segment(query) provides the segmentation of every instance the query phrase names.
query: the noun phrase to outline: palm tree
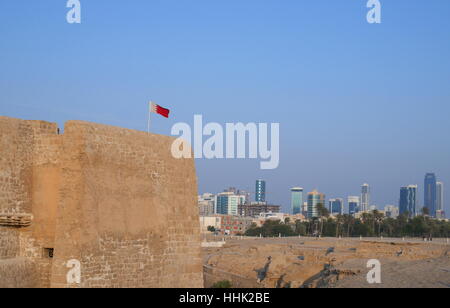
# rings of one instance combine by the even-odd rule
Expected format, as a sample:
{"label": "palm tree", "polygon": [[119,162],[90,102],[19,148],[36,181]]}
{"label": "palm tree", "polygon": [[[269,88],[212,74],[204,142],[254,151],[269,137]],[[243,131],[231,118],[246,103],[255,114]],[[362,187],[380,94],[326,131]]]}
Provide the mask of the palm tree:
{"label": "palm tree", "polygon": [[362,214],[362,220],[363,224],[367,226],[369,235],[375,235],[375,225],[376,221],[375,216],[375,211],[371,212],[365,213]]}
{"label": "palm tree", "polygon": [[397,218],[396,222],[397,224],[397,228],[398,236],[404,236],[405,234],[406,228],[409,222],[409,212],[404,212],[406,213],[400,214]]}
{"label": "palm tree", "polygon": [[395,233],[394,231],[396,230],[396,220],[392,218],[388,218],[383,221],[383,223],[384,227],[382,228],[386,231],[387,230],[388,237],[393,237]]}
{"label": "palm tree", "polygon": [[344,217],[344,225],[347,225],[347,237],[350,237],[351,232],[350,232],[353,227],[354,223],[355,225],[355,221],[354,217],[348,214],[346,214],[342,217]]}
{"label": "palm tree", "polygon": [[320,229],[320,235],[322,235],[323,231],[323,227],[324,223],[323,222],[323,218],[327,218],[329,217],[329,213],[328,209],[322,204],[320,203],[318,204],[317,205],[317,210],[319,215]]}
{"label": "palm tree", "polygon": [[344,223],[344,218],[345,220],[344,216],[339,214],[338,216],[337,214],[336,221],[336,237],[339,237],[339,227],[343,225]]}
{"label": "palm tree", "polygon": [[374,210],[373,213],[373,217],[375,222],[377,223],[378,227],[378,236],[381,236],[381,223],[383,222],[384,218],[384,214],[383,214],[377,210]]}

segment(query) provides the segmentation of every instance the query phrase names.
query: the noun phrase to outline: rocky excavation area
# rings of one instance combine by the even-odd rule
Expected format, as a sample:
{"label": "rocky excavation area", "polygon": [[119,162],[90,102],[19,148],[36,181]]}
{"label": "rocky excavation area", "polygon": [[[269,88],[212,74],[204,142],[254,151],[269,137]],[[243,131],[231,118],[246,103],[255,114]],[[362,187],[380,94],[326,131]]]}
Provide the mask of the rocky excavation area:
{"label": "rocky excavation area", "polygon": [[[428,288],[450,288],[450,245],[444,240],[440,239],[433,242],[422,242],[418,240],[407,240],[397,239],[393,240],[328,239],[296,238],[272,238],[268,239],[229,239],[222,248],[204,248],[204,273],[205,287],[210,287],[217,281],[229,280],[234,288],[377,288],[407,288],[411,287]],[[378,259],[381,264],[381,284],[368,284],[366,276],[370,270],[367,266],[367,262],[372,259]]]}

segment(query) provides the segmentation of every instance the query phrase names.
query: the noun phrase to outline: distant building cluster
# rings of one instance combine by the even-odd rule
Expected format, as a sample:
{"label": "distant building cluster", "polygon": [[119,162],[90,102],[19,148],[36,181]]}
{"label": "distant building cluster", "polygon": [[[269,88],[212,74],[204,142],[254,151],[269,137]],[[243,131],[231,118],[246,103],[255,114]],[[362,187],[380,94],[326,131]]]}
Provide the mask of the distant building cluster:
{"label": "distant building cluster", "polygon": [[255,200],[253,203],[250,198],[251,192],[242,190],[232,187],[227,189],[220,193],[216,194],[206,193],[198,197],[198,202],[200,214],[201,216],[222,215],[226,215],[250,217],[256,217],[263,213],[279,213],[281,209],[281,205],[274,205],[266,202],[266,182],[262,180],[256,180]]}
{"label": "distant building cluster", "polygon": [[[347,214],[359,219],[363,213],[371,212],[376,210],[384,214],[388,218],[396,218],[400,215],[406,215],[413,217],[424,214],[437,219],[445,219],[444,202],[444,184],[438,181],[434,173],[429,173],[425,175],[424,186],[424,202],[421,207],[418,200],[419,190],[419,185],[409,185],[401,187],[398,205],[386,205],[383,209],[371,203],[371,186],[365,182],[361,187],[360,196],[349,196],[345,198],[331,198],[327,200],[325,194],[320,192],[316,189],[305,194],[305,190],[301,187],[291,187],[291,213],[281,213],[281,206],[268,203],[266,199],[267,193],[266,181],[257,179],[254,192],[250,192],[231,187],[218,194],[206,193],[198,197],[198,204],[203,228],[211,226],[221,234],[242,234],[253,224],[260,225],[268,219],[276,219],[281,220],[290,219],[297,220],[314,219],[322,216],[325,209],[331,217]],[[254,194],[254,201],[251,201],[251,194]]]}
{"label": "distant building cluster", "polygon": [[364,213],[376,210],[383,213],[386,217],[395,218],[401,215],[407,215],[411,217],[424,214],[437,219],[445,219],[444,192],[444,183],[437,181],[435,173],[429,173],[425,175],[424,188],[424,202],[422,206],[419,206],[418,195],[419,185],[409,185],[400,188],[400,196],[398,206],[392,205],[386,205],[383,210],[377,206],[371,204],[371,189],[370,185],[366,183],[361,186],[361,191],[360,196],[347,196],[347,208],[343,198],[332,198],[326,203],[324,194],[315,190],[307,194],[306,202],[303,201],[304,196],[304,192],[303,188],[296,187],[291,189],[291,208],[293,214],[301,213],[308,218],[316,218],[320,216],[319,209],[319,205],[327,208],[329,215],[334,216],[348,214],[358,218]]}
{"label": "distant building cluster", "polygon": [[[286,214],[282,214],[280,205],[271,204],[266,201],[266,181],[257,179],[254,192],[250,192],[231,187],[220,193],[214,194],[208,193],[198,196],[198,203],[200,215],[200,220],[203,232],[212,231],[207,228],[214,229],[215,233],[229,235],[243,234],[254,224],[259,225],[264,221],[271,219],[284,219],[293,216],[296,220],[305,218],[302,216]],[[251,194],[254,194],[254,201],[251,200]]]}
{"label": "distant building cluster", "polygon": [[405,186],[400,188],[399,213],[402,215],[408,215],[412,217],[423,214],[438,219],[445,219],[444,192],[444,183],[437,181],[437,176],[433,173],[428,173],[425,175],[424,186],[424,200],[423,205],[419,208],[419,196],[418,198],[419,190],[418,185],[411,185]]}

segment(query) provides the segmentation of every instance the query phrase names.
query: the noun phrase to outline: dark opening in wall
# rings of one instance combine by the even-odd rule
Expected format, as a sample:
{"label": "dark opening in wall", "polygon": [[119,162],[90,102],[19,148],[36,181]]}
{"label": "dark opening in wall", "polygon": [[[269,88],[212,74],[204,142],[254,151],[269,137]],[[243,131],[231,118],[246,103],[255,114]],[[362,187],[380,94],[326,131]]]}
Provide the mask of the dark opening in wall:
{"label": "dark opening in wall", "polygon": [[43,254],[44,258],[53,258],[54,252],[54,248],[44,248],[44,252]]}

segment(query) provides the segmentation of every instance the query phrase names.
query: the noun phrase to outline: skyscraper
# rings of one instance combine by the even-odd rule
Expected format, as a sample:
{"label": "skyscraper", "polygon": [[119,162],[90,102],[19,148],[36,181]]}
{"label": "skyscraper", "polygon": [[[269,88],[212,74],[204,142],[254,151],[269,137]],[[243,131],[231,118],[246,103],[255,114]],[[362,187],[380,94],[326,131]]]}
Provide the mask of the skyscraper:
{"label": "skyscraper", "polygon": [[444,184],[441,182],[437,182],[436,185],[437,204],[437,210],[441,210],[440,211],[444,210]]}
{"label": "skyscraper", "polygon": [[358,211],[359,213],[360,201],[360,197],[356,196],[349,196],[348,198],[349,214],[351,215],[355,215]]}
{"label": "skyscraper", "polygon": [[263,180],[257,180],[256,182],[255,197],[255,201],[258,202],[262,203],[266,201],[266,182]]}
{"label": "skyscraper", "polygon": [[436,183],[436,177],[434,173],[427,173],[425,177],[424,186],[424,207],[428,208],[430,216],[435,217],[436,217],[437,205],[436,206],[437,200]]}
{"label": "skyscraper", "polygon": [[303,196],[303,192],[304,192],[303,188],[297,187],[291,189],[291,207],[293,215],[300,214],[302,214]]}
{"label": "skyscraper", "polygon": [[446,218],[445,217],[445,213],[444,194],[444,184],[441,182],[437,182],[437,187],[436,185],[437,191],[437,210],[436,217],[440,219]]}
{"label": "skyscraper", "polygon": [[316,190],[312,192],[308,193],[308,218],[315,218],[319,217],[318,205],[320,204],[325,207],[325,195],[321,193]]}
{"label": "skyscraper", "polygon": [[334,199],[330,199],[329,202],[329,211],[331,215],[343,215],[344,213],[344,200],[340,198],[336,198]]}
{"label": "skyscraper", "polygon": [[416,216],[417,206],[417,196],[418,186],[416,185],[408,185],[410,186],[401,187],[400,192],[400,201],[399,203],[400,215],[408,213],[410,218]]}
{"label": "skyscraper", "polygon": [[360,212],[365,212],[369,210],[370,202],[370,188],[369,184],[363,184],[361,190],[361,197]]}

